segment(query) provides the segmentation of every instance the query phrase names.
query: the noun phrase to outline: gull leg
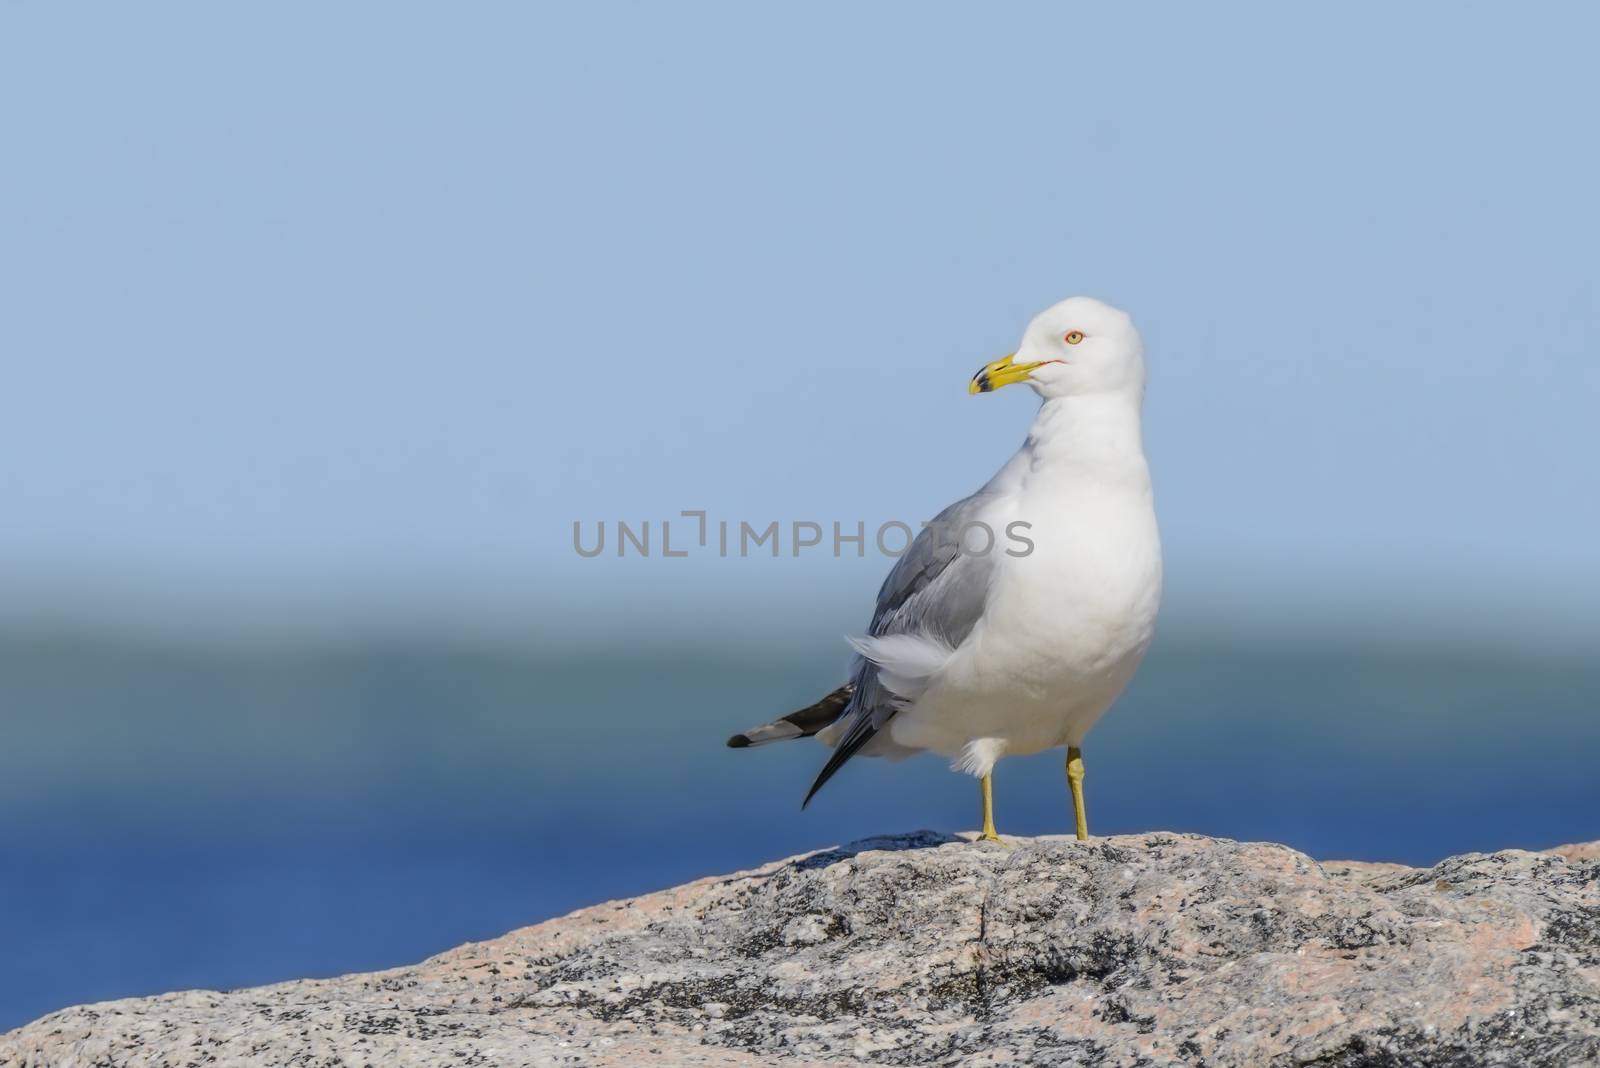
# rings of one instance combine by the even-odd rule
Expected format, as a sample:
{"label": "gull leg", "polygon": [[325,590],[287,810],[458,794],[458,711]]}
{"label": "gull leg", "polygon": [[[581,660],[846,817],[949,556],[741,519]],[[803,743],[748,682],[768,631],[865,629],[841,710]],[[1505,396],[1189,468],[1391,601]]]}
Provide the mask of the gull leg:
{"label": "gull leg", "polygon": [[1066,774],[1072,799],[1075,819],[1075,834],[1078,841],[1086,840],[1088,836],[1087,824],[1083,792],[1084,766],[1081,751],[1078,747],[1068,747],[1066,765]]}
{"label": "gull leg", "polygon": [[995,828],[993,818],[992,787],[991,776],[987,774],[981,777],[980,785],[982,804],[982,830],[978,840],[1000,842],[1001,840]]}

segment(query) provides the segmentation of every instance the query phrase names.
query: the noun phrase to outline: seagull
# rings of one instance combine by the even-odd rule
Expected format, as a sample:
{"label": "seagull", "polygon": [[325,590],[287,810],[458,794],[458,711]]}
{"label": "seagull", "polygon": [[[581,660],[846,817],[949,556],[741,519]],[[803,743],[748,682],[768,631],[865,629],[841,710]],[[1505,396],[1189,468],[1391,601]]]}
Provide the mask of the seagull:
{"label": "seagull", "polygon": [[1064,747],[1076,838],[1088,838],[1081,743],[1129,682],[1152,640],[1161,592],[1162,564],[1150,475],[1142,444],[1141,413],[1145,384],[1142,340],[1129,315],[1097,300],[1079,295],[1048,308],[1029,322],[1017,351],[980,368],[968,388],[974,395],[1025,382],[1042,400],[1022,447],[975,493],[947,507],[920,532],[887,574],[865,635],[848,639],[854,651],[847,682],[814,704],[727,740],[734,749],[813,735],[834,750],[807,793],[803,806],[856,754],[899,758],[930,750],[981,781],[982,840],[1000,841],[993,819],[992,771],[999,758]]}

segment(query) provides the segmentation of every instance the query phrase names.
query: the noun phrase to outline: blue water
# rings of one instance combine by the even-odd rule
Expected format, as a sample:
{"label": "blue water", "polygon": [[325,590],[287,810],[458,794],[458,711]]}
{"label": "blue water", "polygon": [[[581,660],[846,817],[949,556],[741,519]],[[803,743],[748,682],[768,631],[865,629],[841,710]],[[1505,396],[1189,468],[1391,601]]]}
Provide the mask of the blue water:
{"label": "blue water", "polygon": [[[68,1004],[189,987],[231,987],[396,965],[581,906],[877,832],[973,826],[977,790],[933,758],[851,764],[803,814],[797,806],[823,755],[812,743],[733,753],[721,747],[726,734],[815,697],[837,680],[839,656],[823,643],[809,659],[780,661],[745,652],[691,647],[610,655],[428,643],[195,645],[9,634],[0,639],[0,1030]],[[1319,644],[1269,646],[1163,636],[1125,700],[1086,745],[1091,823],[1100,834],[1163,828],[1286,842],[1315,855],[1427,862],[1454,852],[1600,838],[1600,666],[1585,658],[1491,656],[1472,649],[1377,649]],[[1003,833],[1061,832],[1069,825],[1058,754],[1005,761],[996,776],[997,815]]]}

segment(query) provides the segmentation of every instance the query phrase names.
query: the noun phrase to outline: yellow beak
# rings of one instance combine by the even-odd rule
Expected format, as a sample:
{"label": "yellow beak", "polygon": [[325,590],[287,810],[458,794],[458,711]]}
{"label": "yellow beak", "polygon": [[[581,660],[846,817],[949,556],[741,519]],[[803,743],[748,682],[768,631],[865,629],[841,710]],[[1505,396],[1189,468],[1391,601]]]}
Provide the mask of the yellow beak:
{"label": "yellow beak", "polygon": [[990,392],[1010,384],[1025,381],[1033,370],[1042,365],[1043,361],[1017,364],[1013,362],[1015,358],[1014,353],[985,365],[975,374],[969,386],[969,394],[974,394]]}

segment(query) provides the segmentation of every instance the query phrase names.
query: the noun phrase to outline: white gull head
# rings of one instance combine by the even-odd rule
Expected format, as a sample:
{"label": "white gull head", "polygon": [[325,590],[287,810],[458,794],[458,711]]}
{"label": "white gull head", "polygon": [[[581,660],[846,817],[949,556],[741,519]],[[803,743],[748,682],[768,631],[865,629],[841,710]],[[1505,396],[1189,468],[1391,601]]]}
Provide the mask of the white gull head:
{"label": "white gull head", "polygon": [[1126,391],[1142,392],[1144,381],[1143,343],[1128,314],[1093,298],[1078,296],[1063,301],[1038,314],[1029,324],[1015,353],[987,365],[974,376],[970,392],[988,392],[1016,382],[1025,382],[1046,400],[1069,396]]}

